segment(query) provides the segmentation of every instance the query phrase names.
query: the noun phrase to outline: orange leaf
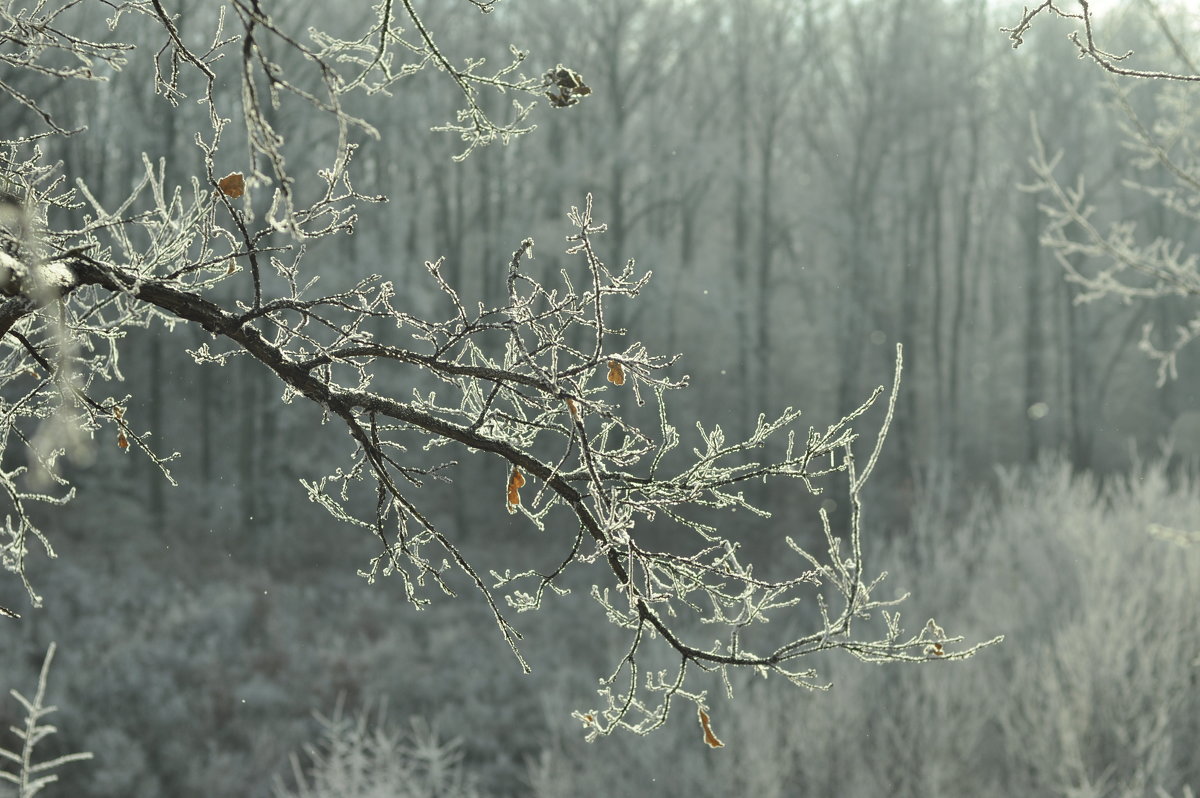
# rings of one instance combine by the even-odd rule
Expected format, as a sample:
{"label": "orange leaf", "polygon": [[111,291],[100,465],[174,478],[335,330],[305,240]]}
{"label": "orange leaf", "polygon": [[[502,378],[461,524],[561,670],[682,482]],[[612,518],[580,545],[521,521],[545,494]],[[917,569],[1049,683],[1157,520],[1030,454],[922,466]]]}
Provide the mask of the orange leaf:
{"label": "orange leaf", "polygon": [[232,172],[219,180],[217,184],[221,192],[227,196],[235,199],[241,197],[244,192],[245,184],[243,174],[236,172]]}
{"label": "orange leaf", "polygon": [[625,381],[625,375],[623,367],[620,362],[613,360],[608,360],[607,364],[609,368],[607,379],[609,382],[619,386],[623,385]]}
{"label": "orange leaf", "polygon": [[578,409],[575,403],[571,398],[567,397],[565,401],[572,417],[577,420],[579,419]]}
{"label": "orange leaf", "polygon": [[519,488],[525,485],[526,480],[518,468],[513,467],[507,486],[507,500],[510,507],[510,511],[516,506],[520,504]]}
{"label": "orange leaf", "polygon": [[714,748],[724,747],[724,743],[718,739],[712,731],[708,714],[702,709],[698,708],[699,719],[704,733],[704,741],[709,747]]}
{"label": "orange leaf", "polygon": [[129,444],[127,437],[123,431],[118,433],[117,443],[118,447],[123,450],[128,450]]}

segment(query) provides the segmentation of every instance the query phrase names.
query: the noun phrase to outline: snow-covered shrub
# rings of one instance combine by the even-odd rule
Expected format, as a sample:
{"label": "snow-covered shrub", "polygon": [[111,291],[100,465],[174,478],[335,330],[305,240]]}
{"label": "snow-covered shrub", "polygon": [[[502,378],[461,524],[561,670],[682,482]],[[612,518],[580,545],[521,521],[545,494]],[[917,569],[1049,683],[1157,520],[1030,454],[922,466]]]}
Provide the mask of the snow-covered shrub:
{"label": "snow-covered shrub", "polygon": [[278,798],[474,798],[479,794],[463,765],[460,739],[441,739],[436,727],[418,719],[413,719],[411,732],[405,734],[388,727],[385,703],[381,703],[372,723],[369,708],[352,717],[345,713],[343,704],[340,700],[330,716],[316,715],[321,727],[321,741],[315,745],[306,747],[306,764],[295,755],[291,756],[293,789],[287,786],[283,778],[276,778],[274,795]]}

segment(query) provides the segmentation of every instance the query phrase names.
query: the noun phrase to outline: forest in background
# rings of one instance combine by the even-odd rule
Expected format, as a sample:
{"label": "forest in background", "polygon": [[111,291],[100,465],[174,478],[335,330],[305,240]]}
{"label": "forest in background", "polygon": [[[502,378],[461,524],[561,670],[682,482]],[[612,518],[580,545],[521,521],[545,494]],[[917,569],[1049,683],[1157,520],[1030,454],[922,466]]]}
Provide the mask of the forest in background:
{"label": "forest in background", "polygon": [[[710,794],[707,784],[776,779],[775,791],[854,794],[1012,794],[1095,782],[1096,794],[1174,794],[1200,777],[1183,753],[1196,747],[1196,556],[1142,536],[1142,526],[1200,518],[1182,459],[1199,454],[1200,362],[1181,359],[1178,378],[1156,388],[1154,364],[1136,349],[1145,322],[1165,337],[1196,312],[1186,301],[1074,303],[1077,290],[1038,241],[1046,222],[1030,192],[1031,119],[1050,150],[1063,149],[1059,178],[1086,177],[1102,219],[1135,221],[1144,235],[1196,242],[1189,226],[1122,181],[1167,179],[1131,163],[1109,81],[1064,41],[1069,25],[1045,20],[1016,53],[999,29],[1019,11],[975,2],[690,2],[509,0],[487,16],[431,7],[424,18],[447,50],[504,56],[507,41],[578,69],[593,92],[580,106],[537,117],[538,131],[453,162],[459,142],[427,131],[454,113],[434,74],[418,75],[375,113],[384,139],[363,146],[367,193],[387,192],[390,203],[363,207],[357,231],[309,252],[331,285],[377,271],[432,305],[437,302],[420,265],[441,256],[467,301],[496,302],[511,252],[526,235],[538,241],[530,269],[551,275],[561,268],[566,209],[593,194],[608,263],[632,259],[655,275],[623,326],[661,351],[685,353],[679,367],[698,388],[675,403],[681,425],[700,417],[746,432],[757,414],[795,405],[822,420],[854,405],[889,372],[894,342],[906,345],[905,381],[867,519],[885,561],[920,608],[961,606],[958,626],[1009,636],[1005,649],[951,669],[837,671],[833,693],[781,697],[778,683],[751,688],[755,699],[723,708],[727,760],[704,757],[691,724],[650,739],[581,744],[566,709],[594,688],[583,681],[619,642],[581,637],[572,616],[597,612],[581,589],[527,624],[535,675],[523,680],[481,608],[442,602],[426,613],[394,615],[387,588],[356,579],[370,549],[308,502],[296,481],[346,446],[303,407],[280,412],[278,384],[251,363],[198,368],[151,329],[131,338],[122,362],[133,417],[146,419],[185,487],[173,489],[145,462],[101,444],[95,465],[74,468],[82,499],[48,522],[63,558],[41,580],[48,608],[29,616],[0,655],[5,687],[29,684],[50,639],[60,644],[55,673],[64,750],[94,750],[98,759],[63,771],[64,795],[260,794],[314,729],[309,710],[330,711],[340,694],[353,709],[387,698],[395,728],[421,716],[462,742],[463,767],[484,795],[636,794],[612,779],[653,777],[655,761],[689,762],[659,795]],[[143,150],[183,183],[200,167],[186,113],[161,116],[149,83],[114,81],[52,98],[66,119],[102,134],[67,140],[59,156],[96,191],[121,196],[140,173]],[[437,505],[466,546],[501,563],[539,541],[504,512],[495,468],[468,458]],[[764,494],[776,517],[745,522],[745,545],[769,547],[771,530],[817,535],[812,498]],[[1161,39],[1132,3],[1102,18],[1112,48],[1170,58]],[[286,12],[326,30],[351,25],[326,5],[292,2]],[[299,152],[329,146],[297,120],[278,119]],[[1153,120],[1162,87],[1134,86],[1128,101]],[[877,765],[838,787],[868,737]],[[1174,428],[1175,455],[1161,464],[1154,453]],[[1195,42],[1195,18],[1180,15],[1178,29]],[[0,721],[16,720],[16,707],[0,704]]]}

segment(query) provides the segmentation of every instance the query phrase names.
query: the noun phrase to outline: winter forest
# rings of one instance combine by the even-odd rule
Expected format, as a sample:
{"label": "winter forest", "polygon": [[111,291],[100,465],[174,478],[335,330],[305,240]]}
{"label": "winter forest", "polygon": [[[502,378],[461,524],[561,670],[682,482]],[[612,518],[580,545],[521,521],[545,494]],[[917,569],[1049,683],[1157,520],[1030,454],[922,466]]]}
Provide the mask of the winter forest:
{"label": "winter forest", "polygon": [[1085,796],[1193,798],[1200,787],[1200,218],[1200,11],[1172,0],[1058,0],[1027,5],[981,0],[409,0],[321,3],[304,0],[0,0],[0,763],[0,796],[310,796]]}

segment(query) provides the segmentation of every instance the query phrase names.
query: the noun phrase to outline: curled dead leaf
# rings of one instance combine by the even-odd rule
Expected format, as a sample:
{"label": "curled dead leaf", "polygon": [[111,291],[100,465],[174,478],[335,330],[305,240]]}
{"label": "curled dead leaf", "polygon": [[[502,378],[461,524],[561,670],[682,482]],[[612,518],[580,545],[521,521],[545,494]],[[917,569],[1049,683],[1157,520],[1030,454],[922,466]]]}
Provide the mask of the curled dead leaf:
{"label": "curled dead leaf", "polygon": [[698,712],[699,720],[703,730],[704,736],[704,741],[709,747],[714,748],[724,747],[724,743],[716,737],[712,730],[709,715],[703,710],[698,707]]}
{"label": "curled dead leaf", "polygon": [[623,367],[621,363],[615,360],[608,360],[607,363],[609,369],[607,379],[609,382],[619,386],[623,385],[625,381],[625,375]]}
{"label": "curled dead leaf", "polygon": [[218,180],[217,185],[221,192],[225,195],[235,199],[241,197],[244,193],[245,185],[244,176],[240,173],[236,172],[233,172]]}
{"label": "curled dead leaf", "polygon": [[564,108],[578,103],[580,97],[590,95],[592,90],[584,82],[581,76],[573,70],[558,63],[557,68],[549,70],[543,74],[543,92],[554,108]]}
{"label": "curled dead leaf", "polygon": [[519,488],[523,487],[526,481],[519,469],[514,467],[512,470],[507,486],[507,501],[511,512],[520,503]]}

